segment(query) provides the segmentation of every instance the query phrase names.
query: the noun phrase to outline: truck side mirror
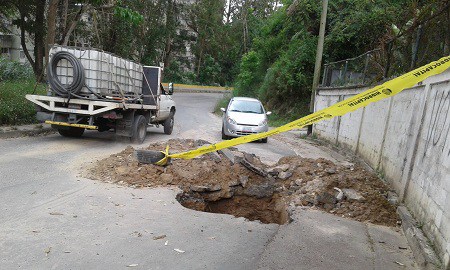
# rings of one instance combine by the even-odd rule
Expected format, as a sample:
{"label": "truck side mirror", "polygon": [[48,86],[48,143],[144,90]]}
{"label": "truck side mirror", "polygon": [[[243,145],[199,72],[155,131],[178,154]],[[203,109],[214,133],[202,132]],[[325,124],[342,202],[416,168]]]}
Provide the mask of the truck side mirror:
{"label": "truck side mirror", "polygon": [[173,94],[174,90],[173,84],[171,81],[168,86],[168,94],[171,95]]}

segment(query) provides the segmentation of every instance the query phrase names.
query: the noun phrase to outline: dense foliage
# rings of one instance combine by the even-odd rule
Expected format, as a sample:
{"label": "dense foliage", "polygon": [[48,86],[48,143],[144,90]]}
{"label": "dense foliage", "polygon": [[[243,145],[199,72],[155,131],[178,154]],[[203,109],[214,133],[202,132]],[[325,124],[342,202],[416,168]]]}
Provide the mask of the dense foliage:
{"label": "dense foliage", "polygon": [[[324,51],[324,62],[330,62],[358,56],[369,50],[378,49],[378,53],[372,60],[383,76],[387,77],[400,74],[448,54],[450,42],[450,9],[448,0],[418,1],[410,0],[382,1],[346,0],[333,0],[329,2]],[[251,50],[243,56],[240,65],[240,71],[235,82],[235,95],[256,96],[263,100],[271,110],[275,110],[280,115],[300,115],[306,113],[311,93],[313,72],[322,5],[320,0],[286,0],[281,7],[269,17],[259,22],[253,38]],[[363,70],[365,57],[361,64]]]}
{"label": "dense foliage", "polygon": [[[303,113],[310,97],[322,1],[310,0],[107,0],[0,0],[0,18],[7,18],[23,32],[22,40],[32,40],[35,46],[33,55],[29,54],[25,44],[24,52],[32,66],[36,79],[41,80],[45,61],[37,61],[48,54],[45,44],[57,44],[96,47],[147,65],[165,64],[165,82],[230,85],[236,86],[236,95],[253,96],[260,98],[271,108],[283,114]],[[371,66],[378,75],[372,77],[379,80],[400,74],[448,54],[450,49],[450,0],[381,0],[377,1],[355,0],[329,0],[323,63],[351,58],[375,49],[377,53],[371,57]],[[364,61],[362,57],[357,68],[364,69]],[[7,29],[0,22],[0,31]]]}
{"label": "dense foliage", "polygon": [[0,57],[0,125],[13,125],[35,123],[36,121],[35,116],[36,112],[33,104],[25,99],[25,95],[35,93],[44,94],[45,90],[43,85],[36,85],[33,75],[33,71],[30,65],[12,61]]}
{"label": "dense foliage", "polygon": [[3,81],[9,81],[28,80],[33,77],[33,71],[30,65],[27,63],[24,64],[16,61],[11,61],[4,58],[0,56],[0,82]]}

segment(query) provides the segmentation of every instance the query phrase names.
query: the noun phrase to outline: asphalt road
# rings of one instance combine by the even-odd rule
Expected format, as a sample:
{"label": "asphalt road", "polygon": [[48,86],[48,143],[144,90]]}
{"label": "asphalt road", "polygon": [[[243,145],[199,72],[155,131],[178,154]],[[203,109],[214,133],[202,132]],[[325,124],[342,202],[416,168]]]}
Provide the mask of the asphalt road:
{"label": "asphalt road", "polygon": [[[114,133],[101,133],[92,130],[80,139],[63,138],[57,134],[40,137],[31,137],[0,140],[0,269],[122,269],[134,264],[139,269],[251,269],[278,228],[278,225],[266,225],[226,215],[203,213],[184,208],[175,200],[176,190],[164,189],[136,189],[121,187],[79,177],[79,170],[85,164],[123,150],[129,143],[115,139]],[[196,94],[178,93],[173,96],[177,102],[176,125],[171,137],[164,134],[162,128],[149,128],[145,144],[177,137],[203,139],[211,141],[220,141],[220,118],[210,113],[221,94]],[[256,144],[251,148],[269,147],[270,144]],[[158,235],[167,235],[163,240],[152,240]],[[186,251],[181,254],[173,249]]]}
{"label": "asphalt road", "polygon": [[[83,178],[78,175],[84,166],[100,158],[119,152],[130,144],[125,141],[116,139],[113,133],[101,133],[92,130],[80,139],[64,138],[56,134],[39,137],[30,137],[0,140],[0,269],[239,269],[329,269],[331,265],[336,269],[394,269],[399,266],[394,261],[402,262],[412,269],[414,265],[410,254],[397,248],[406,245],[404,236],[386,227],[369,234],[372,229],[357,222],[342,222],[334,216],[324,213],[296,214],[296,221],[287,225],[263,224],[227,215],[199,212],[184,208],[175,199],[176,189],[163,188],[149,189],[133,189]],[[149,128],[147,139],[143,145],[172,138],[183,138],[204,139],[212,142],[220,141],[221,118],[210,113],[221,94],[197,94],[177,93],[173,96],[177,103],[174,132],[171,136],[164,135],[162,128]],[[255,143],[239,146],[243,150],[258,154],[267,162],[274,162],[283,155],[300,154],[291,147],[271,138],[268,144]],[[311,152],[320,153],[319,149],[303,145],[299,150],[308,156]],[[389,248],[372,245],[384,234],[383,243],[389,243]]]}

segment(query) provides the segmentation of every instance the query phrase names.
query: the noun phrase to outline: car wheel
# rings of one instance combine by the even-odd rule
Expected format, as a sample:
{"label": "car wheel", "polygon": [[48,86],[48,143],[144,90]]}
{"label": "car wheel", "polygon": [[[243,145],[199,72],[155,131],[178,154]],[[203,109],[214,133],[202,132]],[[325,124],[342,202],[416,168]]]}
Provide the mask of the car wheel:
{"label": "car wheel", "polygon": [[222,125],[222,139],[224,140],[228,140],[229,139],[229,135],[228,137],[224,132],[224,128]]}
{"label": "car wheel", "polygon": [[142,115],[137,115],[134,120],[132,130],[132,136],[131,138],[132,142],[140,144],[143,143],[146,137],[147,129],[147,122],[146,118]]}
{"label": "car wheel", "polygon": [[168,135],[172,134],[173,129],[174,125],[174,114],[175,113],[171,112],[169,118],[166,119],[163,124],[164,128],[164,133]]}
{"label": "car wheel", "polygon": [[83,134],[85,130],[84,128],[70,127],[59,127],[58,130],[59,134],[65,137],[81,137]]}

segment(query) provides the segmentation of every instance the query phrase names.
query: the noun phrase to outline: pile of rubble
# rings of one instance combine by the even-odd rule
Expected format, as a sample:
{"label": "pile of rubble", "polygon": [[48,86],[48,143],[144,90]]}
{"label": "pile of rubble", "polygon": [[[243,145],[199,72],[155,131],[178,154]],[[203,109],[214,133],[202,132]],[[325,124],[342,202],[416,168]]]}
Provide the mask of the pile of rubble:
{"label": "pile of rubble", "polygon": [[[288,221],[287,206],[297,206],[317,208],[343,217],[390,226],[396,226],[398,219],[395,206],[387,201],[388,196],[392,194],[384,183],[374,174],[357,165],[339,166],[325,159],[305,159],[297,156],[283,157],[273,166],[266,165],[256,156],[241,152],[234,148],[226,149],[189,160],[173,160],[171,165],[164,167],[148,164],[140,164],[136,158],[133,148],[129,147],[123,151],[97,162],[88,170],[85,176],[103,181],[136,187],[136,188],[175,185],[183,191],[176,197],[182,205],[196,210],[231,214],[246,217],[252,220],[256,219],[269,223],[273,222],[281,224]],[[171,151],[178,152],[195,148],[208,142],[197,140],[177,140],[168,141]],[[153,144],[146,149],[161,150],[165,148],[165,144]]]}

